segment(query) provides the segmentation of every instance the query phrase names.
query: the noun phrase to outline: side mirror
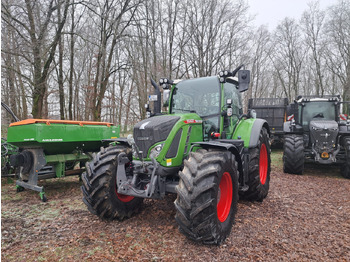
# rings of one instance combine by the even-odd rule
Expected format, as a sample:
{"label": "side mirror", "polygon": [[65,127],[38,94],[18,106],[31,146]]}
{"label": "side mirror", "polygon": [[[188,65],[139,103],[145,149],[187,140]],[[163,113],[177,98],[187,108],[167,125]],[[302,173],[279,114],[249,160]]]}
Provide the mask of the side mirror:
{"label": "side mirror", "polygon": [[149,104],[145,104],[146,114],[146,118],[150,118],[151,117],[151,113],[150,109]]}
{"label": "side mirror", "polygon": [[169,102],[170,92],[172,92],[168,89],[164,89],[163,92],[163,107],[167,107],[169,106]]}
{"label": "side mirror", "polygon": [[232,104],[232,99],[227,99],[226,102],[227,109],[227,113],[226,113],[228,117],[231,117],[233,115]]}
{"label": "side mirror", "polygon": [[238,88],[239,92],[243,92],[249,89],[250,79],[250,71],[248,70],[239,70],[238,73],[238,81],[239,85]]}
{"label": "side mirror", "polygon": [[248,118],[254,118],[254,120],[257,116],[257,114],[255,110],[253,109],[249,109],[248,112],[247,116],[248,114]]}

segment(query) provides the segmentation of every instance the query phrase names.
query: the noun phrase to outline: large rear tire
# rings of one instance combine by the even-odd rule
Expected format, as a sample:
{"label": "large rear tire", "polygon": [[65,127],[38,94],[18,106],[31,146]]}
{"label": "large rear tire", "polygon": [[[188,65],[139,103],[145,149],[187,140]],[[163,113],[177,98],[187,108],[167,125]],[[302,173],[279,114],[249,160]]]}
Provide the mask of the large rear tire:
{"label": "large rear tire", "polygon": [[290,134],[292,135],[286,135],[285,138],[284,144],[283,165],[283,169],[285,173],[296,174],[302,174],[304,170],[304,157],[305,159],[304,146],[303,137],[300,135]]}
{"label": "large rear tire", "polygon": [[350,138],[346,138],[344,139],[345,157],[345,162],[342,167],[342,176],[345,178],[350,179]]}
{"label": "large rear tire", "polygon": [[249,187],[247,191],[240,192],[240,197],[243,199],[253,201],[263,201],[263,199],[267,197],[269,189],[270,175],[271,167],[270,148],[269,137],[266,128],[262,128],[260,134],[258,144],[255,148],[249,150],[250,155],[249,164],[249,171],[248,180],[246,183]]}
{"label": "large rear tire", "polygon": [[238,178],[237,163],[234,156],[230,152],[220,151],[208,151],[201,149],[194,153],[191,153],[189,159],[184,161],[184,169],[179,173],[180,177],[179,185],[175,187],[178,194],[175,202],[176,212],[175,218],[179,226],[181,232],[190,239],[207,244],[214,244],[218,245],[222,243],[230,233],[235,217],[237,209],[238,193]]}
{"label": "large rear tire", "polygon": [[[90,212],[104,219],[112,219],[116,218],[120,220],[131,217],[131,216],[139,211],[142,205],[143,199],[124,195],[117,193],[116,179],[117,161],[117,156],[122,152],[126,152],[130,160],[132,158],[130,149],[122,146],[111,146],[106,148],[102,148],[100,152],[94,155],[93,160],[86,163],[86,171],[82,175],[83,184],[81,187],[83,194],[83,200]],[[131,172],[130,169],[126,168],[126,173]]]}

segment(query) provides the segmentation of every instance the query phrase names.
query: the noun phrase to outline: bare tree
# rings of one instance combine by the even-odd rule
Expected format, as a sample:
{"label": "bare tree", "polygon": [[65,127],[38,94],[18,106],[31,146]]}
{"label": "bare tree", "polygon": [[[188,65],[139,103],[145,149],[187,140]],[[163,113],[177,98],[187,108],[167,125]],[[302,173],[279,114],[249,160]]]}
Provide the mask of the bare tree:
{"label": "bare tree", "polygon": [[[242,46],[245,36],[245,25],[247,21],[247,4],[243,1],[229,1],[206,0],[198,2],[192,1],[187,1],[184,3],[188,9],[187,14],[189,18],[186,30],[189,41],[186,47],[186,67],[191,70],[194,77],[205,76],[216,74],[218,70],[222,69],[221,65],[226,65],[226,57],[234,55]],[[227,66],[233,66],[231,64]]]}
{"label": "bare tree", "polygon": [[252,28],[246,0],[205,0],[201,1],[183,0],[101,0],[82,1],[60,0],[22,0],[16,1],[2,0],[2,98],[24,119],[31,110],[36,118],[48,116],[81,120],[103,120],[115,122],[122,125],[125,132],[136,121],[145,116],[144,104],[154,91],[149,78],[157,80],[161,77],[186,78],[214,75],[223,69],[231,69],[243,63],[251,72],[251,87],[244,98],[267,96],[295,98],[297,94],[342,94],[345,100],[349,100],[350,72],[350,11],[347,1],[340,0],[326,11],[320,10],[318,3],[311,3],[299,21],[286,17],[272,33],[266,27]]}
{"label": "bare tree", "polygon": [[266,77],[271,69],[271,61],[268,57],[271,55],[272,49],[270,34],[265,26],[261,26],[253,35],[252,33],[252,39],[251,43],[252,47],[249,51],[250,51],[252,58],[252,62],[250,63],[251,73],[251,83],[250,88],[248,91],[248,98],[254,97],[255,98],[264,96],[265,97],[269,96],[271,81],[272,83],[272,79]]}
{"label": "bare tree", "polygon": [[298,25],[294,19],[285,18],[278,26],[275,32],[274,37],[275,41],[274,46],[275,46],[274,53],[270,56],[273,62],[275,70],[285,95],[289,100],[293,100],[299,93],[301,74],[302,67],[306,52],[305,48],[302,43],[302,36],[299,29]]}
{"label": "bare tree", "polygon": [[[56,51],[56,47],[59,41],[66,18],[70,2],[69,0],[64,0],[64,7],[63,15],[61,21],[57,24],[57,29],[51,37],[48,37],[50,26],[54,25],[53,15],[56,10],[57,12],[58,4],[51,0],[45,8],[39,2],[26,0],[24,4],[21,2],[17,5],[2,5],[3,22],[4,21],[15,29],[18,34],[31,48],[31,56],[30,60],[33,70],[33,90],[32,97],[33,101],[32,110],[33,117],[39,118],[43,116],[43,107],[45,95],[47,88],[47,80],[50,68],[52,62]],[[10,9],[16,9],[17,14],[12,14]],[[26,14],[24,15],[18,15],[18,12]]]}
{"label": "bare tree", "polygon": [[[63,66],[64,46],[64,41],[63,43],[64,38],[60,36],[58,42],[59,49],[58,56],[59,54],[58,61],[58,82],[59,94],[60,114],[60,119],[65,119],[65,96],[64,91]],[[57,18],[58,24],[61,24],[61,18],[62,20],[61,13],[61,3],[58,3],[58,6],[57,11],[58,9]]]}
{"label": "bare tree", "polygon": [[134,1],[130,0],[119,1],[115,0],[106,0],[103,4],[99,1],[90,4],[89,8],[93,15],[97,16],[97,27],[99,31],[99,38],[97,39],[96,46],[98,47],[96,63],[95,64],[96,72],[94,77],[92,102],[93,102],[92,114],[94,120],[101,120],[102,104],[108,85],[110,76],[122,68],[116,67],[112,64],[114,53],[118,43],[123,36],[126,30],[130,25],[134,18],[134,15],[140,2],[137,0]]}
{"label": "bare tree", "polygon": [[328,20],[326,25],[326,29],[329,41],[327,47],[327,60],[328,66],[332,73],[337,76],[340,81],[341,85],[340,92],[342,92],[344,100],[350,101],[350,7],[348,1],[344,0],[340,0],[337,4],[333,5],[329,10],[329,15]]}
{"label": "bare tree", "polygon": [[309,4],[309,10],[305,11],[302,16],[301,22],[302,28],[305,34],[305,41],[308,47],[311,52],[311,58],[314,65],[310,69],[313,73],[315,81],[315,88],[316,86],[315,95],[322,95],[325,93],[324,74],[325,74],[324,69],[325,43],[322,37],[322,32],[324,24],[325,18],[325,12],[320,10],[318,2],[314,2]]}

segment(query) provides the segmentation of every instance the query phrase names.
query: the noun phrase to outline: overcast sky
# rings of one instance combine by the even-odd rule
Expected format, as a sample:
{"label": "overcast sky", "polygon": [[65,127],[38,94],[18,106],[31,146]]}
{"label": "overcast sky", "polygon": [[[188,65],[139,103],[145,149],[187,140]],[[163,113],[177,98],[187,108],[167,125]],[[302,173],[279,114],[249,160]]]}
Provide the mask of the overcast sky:
{"label": "overcast sky", "polygon": [[[250,7],[250,14],[256,15],[255,22],[254,22],[257,27],[263,24],[268,25],[269,30],[274,30],[281,20],[282,20],[286,17],[290,17],[292,18],[299,19],[304,11],[308,9],[309,0],[247,0]],[[319,0],[321,9],[323,10],[327,7],[336,3],[337,3],[337,0]]]}

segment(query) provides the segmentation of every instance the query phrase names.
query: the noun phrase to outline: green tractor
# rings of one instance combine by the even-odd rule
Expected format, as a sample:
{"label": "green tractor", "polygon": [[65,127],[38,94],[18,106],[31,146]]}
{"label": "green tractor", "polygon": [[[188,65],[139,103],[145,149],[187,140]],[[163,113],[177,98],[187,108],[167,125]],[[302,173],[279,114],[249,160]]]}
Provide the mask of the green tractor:
{"label": "green tractor", "polygon": [[[176,220],[182,233],[192,240],[206,244],[221,244],[230,233],[235,217],[238,198],[255,201],[262,201],[268,194],[270,178],[270,162],[269,126],[265,120],[255,118],[253,110],[243,115],[240,93],[248,89],[250,80],[250,71],[241,69],[242,65],[232,72],[224,70],[216,76],[177,81],[161,79],[165,104],[168,109],[167,114],[161,114],[158,106],[152,117],[143,120],[134,126],[133,137],[115,140],[106,148],[102,148],[100,152],[94,155],[93,160],[86,164],[86,171],[82,176],[83,183],[82,188],[84,202],[92,213],[104,219],[127,219],[140,210],[144,198],[161,199],[167,194],[178,194],[175,202]],[[155,88],[159,97],[159,87],[152,81]],[[239,77],[234,77],[237,72]]]}

